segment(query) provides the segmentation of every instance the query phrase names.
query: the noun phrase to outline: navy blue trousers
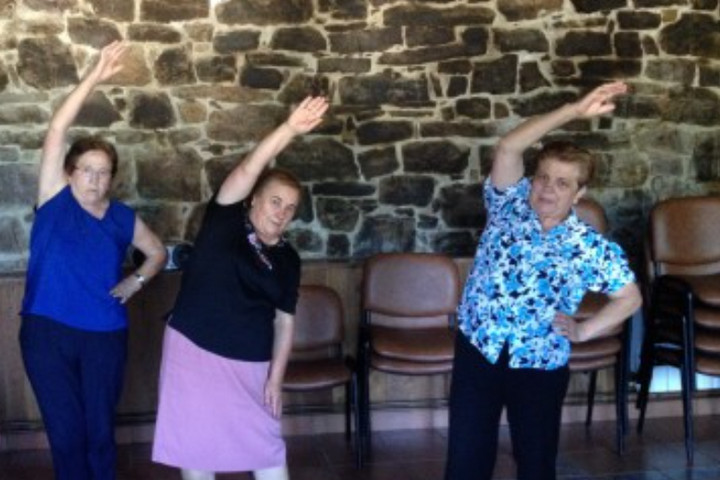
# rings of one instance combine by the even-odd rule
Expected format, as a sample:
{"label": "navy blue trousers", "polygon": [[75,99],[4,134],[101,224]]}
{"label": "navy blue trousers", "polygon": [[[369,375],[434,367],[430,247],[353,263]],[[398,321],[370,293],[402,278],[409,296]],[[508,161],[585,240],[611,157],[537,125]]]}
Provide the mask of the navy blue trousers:
{"label": "navy blue trousers", "polygon": [[23,320],[20,331],[20,342],[24,364],[41,412],[51,449],[56,480],[115,480],[116,450],[114,436],[115,411],[121,392],[127,353],[127,330],[107,332],[95,332],[76,329],[42,317],[26,316]]}
{"label": "navy blue trousers", "polygon": [[463,334],[457,334],[449,407],[449,435],[445,480],[488,480],[492,478],[497,452],[499,427],[502,410],[506,408],[517,472],[516,478],[520,480],[554,480],[556,476],[556,464],[562,408],[569,381],[569,371],[567,367],[550,371],[534,369],[512,369],[508,367],[509,358],[507,345],[496,364],[490,364]]}

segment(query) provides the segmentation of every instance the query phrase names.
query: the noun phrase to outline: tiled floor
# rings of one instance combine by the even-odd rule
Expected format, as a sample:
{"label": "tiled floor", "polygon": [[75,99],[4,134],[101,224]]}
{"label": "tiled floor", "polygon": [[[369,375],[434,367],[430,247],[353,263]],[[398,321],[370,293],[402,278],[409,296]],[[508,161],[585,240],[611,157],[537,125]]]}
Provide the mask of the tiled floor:
{"label": "tiled floor", "polygon": [[[571,424],[563,427],[558,468],[559,477],[563,479],[646,480],[720,480],[720,416],[703,416],[696,419],[696,451],[694,468],[686,468],[681,418],[648,420],[644,434],[640,437],[633,431],[627,436],[627,451],[623,457],[615,453],[614,422],[597,422],[589,430],[580,424]],[[308,436],[293,436],[288,438],[288,459],[292,480],[438,480],[442,478],[447,432],[443,429],[403,430],[374,433],[372,458],[362,471],[353,467],[353,455],[342,434],[328,434]],[[149,459],[150,446],[146,444],[120,446],[118,462],[118,480],[160,480],[179,479],[178,471],[152,463]],[[23,451],[0,454],[0,480],[51,480],[52,476],[48,451]],[[507,430],[503,429],[495,479],[513,479],[514,474]],[[250,480],[247,474],[218,475],[218,479],[233,480]]]}

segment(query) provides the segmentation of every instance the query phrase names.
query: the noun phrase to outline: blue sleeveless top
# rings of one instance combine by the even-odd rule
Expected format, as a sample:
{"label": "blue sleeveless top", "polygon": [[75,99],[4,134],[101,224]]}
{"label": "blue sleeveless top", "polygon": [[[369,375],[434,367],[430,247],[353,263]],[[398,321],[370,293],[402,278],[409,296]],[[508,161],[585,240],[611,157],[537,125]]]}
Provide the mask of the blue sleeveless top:
{"label": "blue sleeveless top", "polygon": [[131,244],[134,232],[135,212],[128,207],[112,199],[103,218],[98,219],[83,209],[72,194],[70,186],[66,186],[60,192],[37,209],[30,240],[30,256],[21,315],[35,315],[42,316],[75,328],[94,331],[111,331],[128,327],[126,307],[110,294],[110,290],[122,279],[122,267],[127,248]]}

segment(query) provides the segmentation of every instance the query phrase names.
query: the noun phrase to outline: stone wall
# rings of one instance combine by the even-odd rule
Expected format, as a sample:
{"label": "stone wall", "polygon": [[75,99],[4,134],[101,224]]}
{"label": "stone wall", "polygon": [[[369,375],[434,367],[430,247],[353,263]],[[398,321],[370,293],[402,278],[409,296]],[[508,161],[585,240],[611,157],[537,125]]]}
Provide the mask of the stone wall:
{"label": "stone wall", "polygon": [[717,0],[228,0],[210,6],[209,0],[0,0],[0,271],[21,270],[25,266],[40,149],[45,127],[53,110],[92,63],[99,47],[119,38],[130,44],[123,71],[94,95],[83,110],[72,134],[100,133],[117,144],[122,158],[114,194],[134,206],[167,242],[194,238],[205,202],[231,166],[289,112],[288,107],[312,91],[324,90],[333,100],[328,120],[314,133],[292,144],[276,161],[298,173],[306,188],[303,207],[290,235],[304,258],[359,259],[373,252],[393,250],[444,251],[456,255],[471,255],[483,220],[480,182],[487,173],[491,149],[498,136],[525,118],[572,100],[594,85],[612,79],[627,79],[635,93],[621,100],[614,117],[573,123],[553,136],[572,139],[599,152],[600,174],[589,192],[608,209],[614,236],[636,254],[645,216],[652,203],[664,197],[720,191],[720,17]]}

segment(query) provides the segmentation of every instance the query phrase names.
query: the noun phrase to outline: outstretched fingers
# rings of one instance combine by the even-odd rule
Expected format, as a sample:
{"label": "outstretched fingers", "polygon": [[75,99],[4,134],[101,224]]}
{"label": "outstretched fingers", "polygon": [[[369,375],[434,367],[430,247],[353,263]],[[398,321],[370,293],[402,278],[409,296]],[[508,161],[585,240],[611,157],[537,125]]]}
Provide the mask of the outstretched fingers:
{"label": "outstretched fingers", "polygon": [[300,103],[296,109],[292,112],[287,121],[288,125],[297,133],[304,133],[308,132],[320,124],[323,120],[323,116],[329,107],[329,101],[324,97],[316,97],[308,96]]}

